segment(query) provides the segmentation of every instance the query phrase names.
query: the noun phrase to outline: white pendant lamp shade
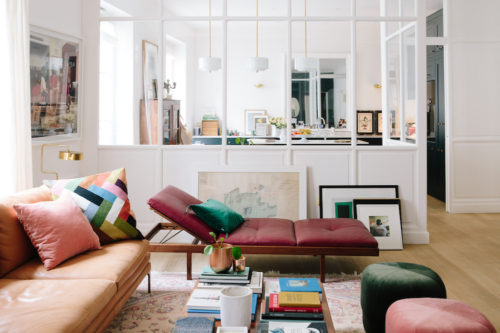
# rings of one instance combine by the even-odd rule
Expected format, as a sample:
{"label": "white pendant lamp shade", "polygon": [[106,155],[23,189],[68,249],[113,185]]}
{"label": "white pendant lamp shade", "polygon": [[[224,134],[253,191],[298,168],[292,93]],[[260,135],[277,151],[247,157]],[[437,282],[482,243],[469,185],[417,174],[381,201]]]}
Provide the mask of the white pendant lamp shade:
{"label": "white pendant lamp shade", "polygon": [[221,58],[216,57],[212,57],[208,56],[210,57],[200,57],[198,62],[199,68],[200,70],[205,71],[211,72],[212,71],[216,71],[220,69],[221,67]]}
{"label": "white pendant lamp shade", "polygon": [[268,58],[264,57],[252,57],[248,58],[248,68],[252,71],[258,72],[261,71],[267,70],[269,66]]}
{"label": "white pendant lamp shade", "polygon": [[318,69],[319,63],[318,58],[308,57],[297,57],[293,60],[295,61],[294,66],[295,70],[302,72],[310,72],[317,71]]}

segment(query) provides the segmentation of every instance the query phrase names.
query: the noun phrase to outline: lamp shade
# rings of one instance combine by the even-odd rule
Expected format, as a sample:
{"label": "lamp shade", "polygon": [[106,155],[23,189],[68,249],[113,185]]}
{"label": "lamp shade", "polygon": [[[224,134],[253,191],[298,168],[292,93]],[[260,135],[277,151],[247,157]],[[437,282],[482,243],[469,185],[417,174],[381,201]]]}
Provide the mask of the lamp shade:
{"label": "lamp shade", "polygon": [[251,70],[256,72],[263,71],[268,69],[268,58],[264,57],[250,57],[247,62],[248,64],[248,68]]}
{"label": "lamp shade", "polygon": [[293,60],[295,61],[294,66],[295,70],[303,72],[308,72],[317,71],[319,66],[319,63],[318,58],[306,57],[298,57]]}
{"label": "lamp shade", "polygon": [[213,71],[219,70],[221,67],[221,58],[215,57],[200,57],[198,63],[200,71],[201,70],[210,72]]}

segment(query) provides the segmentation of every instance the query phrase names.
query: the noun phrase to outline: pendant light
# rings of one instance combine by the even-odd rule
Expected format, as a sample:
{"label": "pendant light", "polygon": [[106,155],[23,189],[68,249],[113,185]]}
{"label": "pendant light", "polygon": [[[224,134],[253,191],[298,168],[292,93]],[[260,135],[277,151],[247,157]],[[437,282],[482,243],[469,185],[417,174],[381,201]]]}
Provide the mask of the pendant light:
{"label": "pendant light", "polygon": [[[303,72],[308,72],[317,71],[319,62],[317,58],[309,57],[308,58],[307,45],[307,20],[304,20],[305,43],[305,56],[303,57],[296,57],[295,60],[295,67],[294,65],[295,70]],[[304,0],[304,17],[307,17],[307,0]]]}
{"label": "pendant light", "polygon": [[209,56],[207,57],[200,57],[198,62],[199,68],[200,70],[209,72],[219,70],[221,67],[221,58],[216,57],[212,57],[211,36],[212,38],[212,23],[211,19],[212,15],[212,0],[209,0],[209,52]]}
{"label": "pendant light", "polygon": [[[256,55],[257,56],[248,58],[248,65],[249,69],[256,72],[263,71],[268,69],[268,58],[264,57],[259,57],[259,22],[260,21],[256,20]],[[258,4],[258,0],[256,0],[256,16],[258,19],[259,13],[258,8],[259,8]]]}

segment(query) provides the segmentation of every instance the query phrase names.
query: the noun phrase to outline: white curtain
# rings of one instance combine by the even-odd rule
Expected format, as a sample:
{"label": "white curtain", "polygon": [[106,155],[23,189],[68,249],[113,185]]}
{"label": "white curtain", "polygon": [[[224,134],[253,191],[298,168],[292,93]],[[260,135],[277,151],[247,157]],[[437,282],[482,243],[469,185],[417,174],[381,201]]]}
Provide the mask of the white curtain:
{"label": "white curtain", "polygon": [[0,197],[28,188],[32,186],[32,169],[30,107],[29,60],[29,28],[27,4],[28,0],[1,0],[0,5],[0,43],[2,51],[0,53],[0,99],[1,103],[0,110]]}

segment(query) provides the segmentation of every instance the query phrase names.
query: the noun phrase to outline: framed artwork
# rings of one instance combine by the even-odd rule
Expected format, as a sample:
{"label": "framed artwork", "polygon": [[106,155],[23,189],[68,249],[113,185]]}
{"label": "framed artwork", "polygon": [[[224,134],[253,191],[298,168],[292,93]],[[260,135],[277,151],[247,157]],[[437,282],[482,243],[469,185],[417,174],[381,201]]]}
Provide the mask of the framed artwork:
{"label": "framed artwork", "polygon": [[142,80],[144,88],[144,100],[150,100],[158,98],[158,45],[146,40],[142,40]]}
{"label": "framed artwork", "polygon": [[245,135],[249,136],[254,135],[255,129],[254,116],[260,116],[267,115],[267,111],[264,109],[248,109],[246,110],[245,111]]}
{"label": "framed artwork", "polygon": [[383,120],[382,111],[378,110],[380,111],[375,111],[377,127],[376,133],[381,135],[383,132]]}
{"label": "framed artwork", "polygon": [[354,199],[353,202],[355,218],[363,222],[363,224],[367,227],[378,242],[380,250],[399,250],[403,249],[401,213],[401,205],[399,199]]}
{"label": "framed artwork", "polygon": [[255,171],[255,169],[241,170],[221,169],[210,171],[198,171],[198,198],[203,201],[214,199],[220,201],[245,217],[276,217],[294,220],[307,218],[307,199],[306,168],[289,168],[269,169],[265,171]]}
{"label": "framed artwork", "polygon": [[268,116],[266,115],[254,115],[253,117],[253,121],[254,135],[257,136],[265,136],[267,135],[268,123]]}
{"label": "framed artwork", "polygon": [[37,27],[32,26],[30,30],[30,67],[31,115],[31,138],[37,138],[52,137],[60,135],[77,136],[79,132],[80,119],[79,90],[81,74],[80,63],[80,40],[76,38],[62,34],[48,31]]}
{"label": "framed artwork", "polygon": [[373,125],[373,111],[357,111],[357,133],[360,134],[371,134],[374,132]]}
{"label": "framed artwork", "polygon": [[319,189],[320,207],[320,218],[354,218],[353,199],[394,199],[399,197],[398,189],[398,185],[320,185]]}

